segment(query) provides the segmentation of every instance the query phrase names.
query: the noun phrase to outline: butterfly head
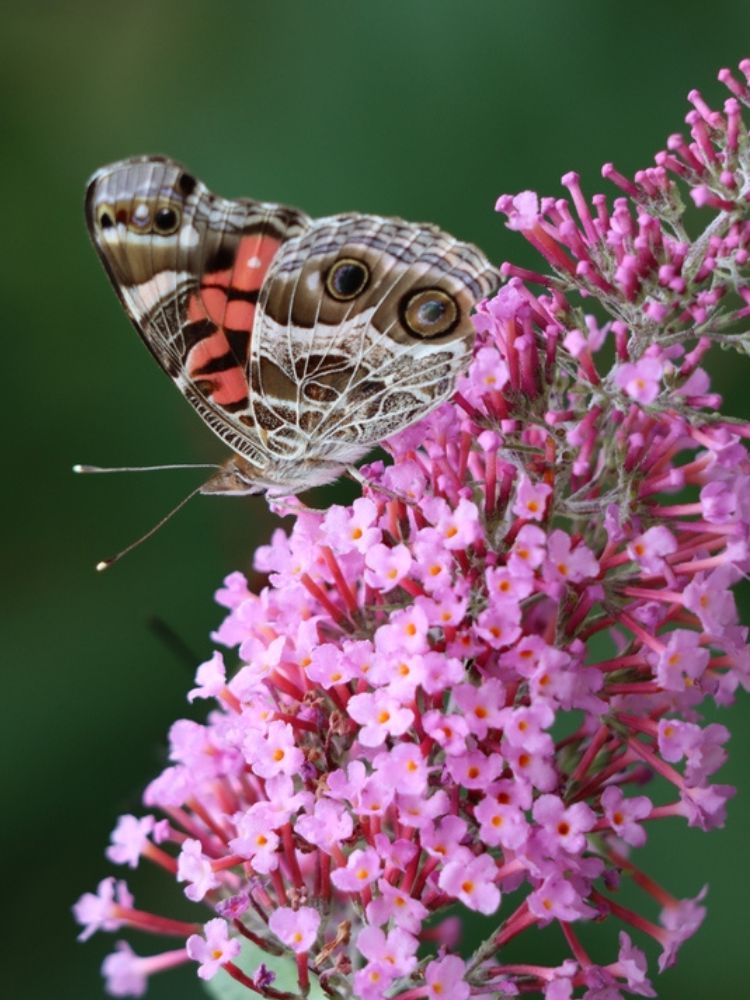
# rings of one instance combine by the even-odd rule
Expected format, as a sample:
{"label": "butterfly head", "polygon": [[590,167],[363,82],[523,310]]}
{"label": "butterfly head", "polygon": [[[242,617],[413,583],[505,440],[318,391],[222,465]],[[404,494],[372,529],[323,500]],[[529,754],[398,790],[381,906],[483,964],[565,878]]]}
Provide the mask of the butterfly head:
{"label": "butterfly head", "polygon": [[188,250],[199,242],[199,233],[194,223],[195,208],[203,186],[179,164],[159,157],[141,157],[126,160],[101,168],[89,180],[86,197],[86,215],[90,236],[114,279],[123,284],[133,284],[149,279],[165,263],[174,259],[176,249]]}

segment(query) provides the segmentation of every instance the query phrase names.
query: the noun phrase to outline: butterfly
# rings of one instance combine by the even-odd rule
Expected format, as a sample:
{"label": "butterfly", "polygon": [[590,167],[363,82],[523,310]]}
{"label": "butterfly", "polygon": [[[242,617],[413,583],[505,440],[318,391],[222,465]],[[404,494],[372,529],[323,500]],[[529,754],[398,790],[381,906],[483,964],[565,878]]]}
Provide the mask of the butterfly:
{"label": "butterfly", "polygon": [[382,440],[414,423],[446,399],[471,359],[474,337],[471,309],[498,287],[499,273],[478,249],[432,226],[355,212],[315,219],[292,207],[247,199],[229,200],[216,195],[177,162],[159,155],[130,158],[99,169],[88,182],[85,214],[90,236],[125,310],[151,353],[205,423],[232,449],[233,454],[198,491],[203,493],[288,495],[335,480]]}

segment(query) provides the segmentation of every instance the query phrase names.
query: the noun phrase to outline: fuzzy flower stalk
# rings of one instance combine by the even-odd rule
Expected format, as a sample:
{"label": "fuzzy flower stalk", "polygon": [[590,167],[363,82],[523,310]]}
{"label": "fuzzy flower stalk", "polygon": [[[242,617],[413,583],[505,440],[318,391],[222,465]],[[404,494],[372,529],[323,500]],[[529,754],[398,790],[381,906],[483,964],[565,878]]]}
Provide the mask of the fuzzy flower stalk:
{"label": "fuzzy flower stalk", "polygon": [[[718,110],[692,91],[687,135],[671,135],[651,166],[626,179],[610,164],[602,170],[616,194],[586,198],[575,173],[562,178],[568,197],[539,199],[533,192],[499,198],[496,208],[542,255],[539,273],[506,264],[502,290],[476,309],[476,354],[452,401],[385,444],[393,460],[364,470],[371,485],[353,504],[318,512],[296,504],[290,531],[279,529],[255,555],[255,570],[266,578],[252,590],[241,572],[228,576],[216,599],[228,612],[213,638],[225,649],[200,666],[189,699],[208,699],[212,709],[205,724],[180,719],[170,730],[170,764],[145,790],[146,816],[120,818],[107,853],[111,861],[133,868],[143,859],[162,867],[197,908],[194,923],[137,908],[125,882],[107,878],[74,907],[83,934],[132,928],[170,936],[178,946],[143,958],[122,941],[103,966],[113,996],[141,996],[152,973],[191,960],[216,996],[304,997],[429,1000],[528,996],[559,1000],[655,996],[642,946],[655,941],[664,970],[703,921],[705,889],[686,872],[686,886],[663,886],[635,857],[655,822],[711,830],[723,825],[732,788],[714,782],[729,734],[722,724],[703,724],[701,706],[731,704],[738,686],[750,688],[750,658],[731,589],[747,571],[750,516],[750,425],[723,414],[703,364],[714,347],[750,350],[750,143],[740,106],[750,107],[750,59],[718,76],[731,95]],[[568,955],[556,966],[514,959],[516,938],[548,926]],[[588,944],[591,921],[611,926],[611,947]],[[461,936],[466,916],[483,927],[481,944]],[[638,895],[636,905],[621,902],[623,883]]]}

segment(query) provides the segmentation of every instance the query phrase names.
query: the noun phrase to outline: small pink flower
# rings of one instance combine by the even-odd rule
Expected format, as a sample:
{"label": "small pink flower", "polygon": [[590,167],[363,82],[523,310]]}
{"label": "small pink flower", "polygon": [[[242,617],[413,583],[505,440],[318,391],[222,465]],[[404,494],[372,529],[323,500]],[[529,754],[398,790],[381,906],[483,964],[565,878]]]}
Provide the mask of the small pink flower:
{"label": "small pink flower", "polygon": [[444,714],[434,709],[422,715],[422,724],[426,734],[442,747],[446,754],[450,756],[462,754],[466,748],[466,740],[469,730],[466,720],[463,716],[455,714]]}
{"label": "small pink flower", "polygon": [[556,769],[552,761],[551,750],[547,752],[541,750],[534,752],[530,751],[524,747],[510,744],[504,748],[504,755],[510,766],[516,779],[524,783],[529,783],[542,792],[549,792],[558,786]]}
{"label": "small pink flower", "polygon": [[521,633],[521,611],[520,606],[512,601],[498,603],[489,607],[478,615],[474,631],[476,635],[490,645],[494,649],[500,649],[510,646],[517,640]]}
{"label": "small pink flower", "polygon": [[334,505],[328,511],[323,522],[323,532],[332,548],[337,552],[344,554],[353,550],[365,554],[375,544],[379,543],[382,533],[376,524],[378,513],[377,505],[367,498],[361,497],[354,501],[350,510],[342,506]]}
{"label": "small pink flower", "polygon": [[586,803],[578,802],[566,807],[561,799],[555,795],[547,794],[542,796],[535,802],[532,812],[534,818],[546,832],[549,843],[559,849],[575,854],[581,853],[586,845],[585,834],[593,828],[596,822],[596,816]]}
{"label": "small pink flower", "polygon": [[633,945],[628,935],[624,932],[619,933],[620,949],[618,955],[618,971],[624,976],[629,990],[635,994],[652,997],[656,995],[647,977],[648,967],[644,953]]}
{"label": "small pink flower", "polygon": [[707,666],[710,658],[710,651],[700,645],[700,637],[698,633],[683,629],[676,629],[670,633],[663,650],[658,656],[656,664],[656,676],[660,685],[667,690],[682,691],[690,687],[700,678]]}
{"label": "small pink flower", "polygon": [[382,782],[404,794],[421,794],[426,787],[428,774],[422,753],[417,744],[406,742],[400,742],[390,752],[378,754],[374,761],[374,765],[382,784]]}
{"label": "small pink flower", "polygon": [[703,516],[708,523],[725,523],[733,519],[736,511],[738,498],[730,483],[715,480],[704,485],[700,492],[700,500]]}
{"label": "small pink flower", "polygon": [[367,909],[367,919],[374,925],[381,926],[391,920],[398,926],[412,933],[416,933],[420,930],[423,920],[429,915],[429,910],[418,900],[381,877],[378,881],[378,887],[380,894],[369,903]]}
{"label": "small pink flower", "polygon": [[365,559],[367,568],[365,576],[369,585],[384,592],[388,592],[398,585],[410,570],[412,563],[412,557],[408,549],[402,543],[390,548],[380,542],[368,549]]}
{"label": "small pink flower", "polygon": [[279,860],[276,853],[279,845],[279,836],[274,832],[270,807],[263,803],[257,803],[249,808],[245,813],[237,817],[235,821],[237,835],[228,842],[233,852],[251,861],[253,870],[263,873],[267,873],[276,869]]}
{"label": "small pink flower", "polygon": [[658,743],[659,753],[669,762],[677,762],[696,745],[700,739],[700,729],[697,725],[677,719],[661,719],[658,724]]}
{"label": "small pink flower", "polygon": [[296,954],[307,952],[314,944],[320,924],[320,915],[317,910],[309,906],[302,906],[295,910],[289,907],[279,907],[272,912],[269,919],[269,927],[279,940],[288,947]]}
{"label": "small pink flower", "polygon": [[515,805],[501,803],[496,795],[487,795],[476,806],[475,815],[480,824],[480,836],[483,842],[492,848],[501,845],[508,850],[517,850],[524,844],[529,835],[529,826],[522,809]]}
{"label": "small pink flower", "polygon": [[430,826],[434,819],[445,814],[449,808],[449,801],[444,791],[439,790],[428,796],[417,794],[400,794],[396,796],[399,810],[401,823],[406,827],[411,827],[423,830]]}
{"label": "small pink flower", "polygon": [[130,815],[120,817],[111,838],[112,842],[106,851],[106,856],[116,864],[128,864],[130,868],[136,868],[140,859],[150,842],[149,838],[157,825],[153,816],[148,815],[140,818]]}
{"label": "small pink flower", "polygon": [[313,814],[307,814],[300,817],[296,825],[296,830],[302,837],[328,854],[341,842],[346,840],[351,835],[353,828],[353,822],[352,818],[342,805],[331,800],[323,798],[316,801]]}
{"label": "small pink flower", "polygon": [[347,683],[355,674],[354,668],[336,645],[332,643],[321,643],[311,650],[308,664],[305,670],[307,678],[312,682],[320,685],[326,691],[335,685]]}
{"label": "small pink flower", "polygon": [[467,683],[456,685],[453,690],[453,697],[457,706],[461,709],[469,730],[480,739],[486,737],[489,729],[498,729],[503,723],[503,708],[506,698],[505,688],[501,681],[492,677],[479,688]]}
{"label": "small pink flower", "polygon": [[275,721],[270,723],[265,734],[250,732],[244,740],[244,751],[248,763],[256,774],[264,778],[270,778],[279,774],[292,774],[298,772],[304,758],[296,743],[294,731],[289,723]]}
{"label": "small pink flower", "polygon": [[534,589],[533,581],[525,569],[521,571],[514,571],[508,567],[490,568],[486,573],[486,581],[489,600],[492,605],[499,606],[513,604],[517,604],[530,595]]}
{"label": "small pink flower", "polygon": [[666,527],[657,525],[652,527],[631,542],[628,546],[628,554],[642,566],[648,573],[656,575],[664,572],[665,563],[664,556],[674,553],[678,547],[675,537]]}
{"label": "small pink flower", "polygon": [[85,928],[78,936],[78,941],[85,941],[98,930],[115,931],[123,925],[120,908],[132,908],[133,898],[124,881],[117,881],[111,877],[100,881],[96,894],[84,893],[73,907],[75,920]]}
{"label": "small pink flower", "polygon": [[441,959],[430,962],[425,969],[425,981],[428,989],[427,996],[436,1000],[445,1000],[449,998],[453,1000],[468,1000],[471,991],[469,986],[464,979],[465,964],[458,956],[448,955]]}
{"label": "small pink flower", "polygon": [[648,357],[643,357],[636,363],[627,363],[619,366],[615,375],[615,382],[618,387],[624,390],[627,395],[641,403],[651,404],[657,397],[661,388],[661,380],[664,369],[663,363],[656,358]]}
{"label": "small pink flower", "polygon": [[452,552],[444,545],[442,540],[432,528],[422,529],[422,537],[415,540],[414,546],[415,566],[420,580],[425,590],[429,593],[441,592],[451,585],[453,558]]}
{"label": "small pink flower", "polygon": [[535,192],[528,190],[513,196],[501,196],[496,203],[495,210],[504,212],[508,215],[507,228],[521,230],[531,229],[538,223],[539,199]]}
{"label": "small pink flower", "polygon": [[531,524],[527,524],[522,527],[517,536],[509,554],[508,564],[509,570],[517,574],[531,574],[543,562],[546,553],[547,535],[541,528]]}
{"label": "small pink flower", "polygon": [[422,505],[428,519],[434,526],[445,547],[450,550],[458,550],[467,548],[478,538],[480,533],[478,509],[474,503],[464,498],[460,499],[454,508],[450,507],[447,502],[439,498],[434,498]]}
{"label": "small pink flower", "polygon": [[219,879],[215,876],[211,862],[203,853],[200,841],[188,838],[183,842],[177,865],[177,881],[188,881],[188,886],[184,891],[187,898],[194,902],[202,900],[206,893],[216,888],[221,884]]}
{"label": "small pink flower", "polygon": [[391,616],[389,624],[381,626],[375,633],[375,646],[378,651],[400,655],[407,653],[420,653],[425,651],[430,647],[427,639],[429,625],[426,613],[420,605],[415,604],[410,607],[394,612]]}
{"label": "small pink flower", "polygon": [[188,956],[199,963],[198,974],[201,979],[208,980],[212,979],[222,965],[236,958],[240,952],[240,944],[237,939],[229,937],[227,922],[220,918],[215,918],[205,923],[203,935],[196,934],[192,935],[187,939],[186,946]]}
{"label": "small pink flower", "polygon": [[508,382],[509,376],[507,365],[495,347],[487,346],[479,349],[476,354],[474,362],[468,373],[459,380],[458,389],[469,395],[474,396],[489,391],[501,391]]}
{"label": "small pink flower", "polygon": [[[549,981],[545,989],[544,994],[545,1000],[571,1000],[573,993],[573,986],[572,979],[562,974],[561,976]],[[573,965],[570,975],[575,972],[575,963],[566,963],[566,965]],[[619,1000],[619,998],[612,997],[612,1000]]]}
{"label": "small pink flower", "polygon": [[415,715],[409,708],[403,708],[395,697],[386,690],[377,690],[372,693],[367,692],[351,697],[347,704],[347,711],[350,717],[360,724],[358,738],[364,746],[375,747],[382,745],[388,736],[399,736],[411,726]]}
{"label": "small pink flower", "polygon": [[485,854],[475,858],[463,858],[449,861],[442,870],[438,881],[441,889],[462,902],[470,909],[489,915],[496,911],[500,903],[500,892],[495,883],[497,871],[495,863],[489,855]]}
{"label": "small pink flower", "polygon": [[543,482],[533,483],[529,477],[524,475],[520,479],[517,487],[515,501],[513,505],[513,511],[520,517],[530,520],[540,521],[544,518],[547,504],[547,500],[553,490],[549,485]]}
{"label": "small pink flower", "polygon": [[343,891],[354,892],[360,892],[368,886],[379,877],[381,870],[381,861],[376,851],[372,848],[363,849],[357,849],[350,854],[345,868],[339,868],[332,873],[331,877],[336,887]]}
{"label": "small pink flower", "polygon": [[547,561],[545,565],[545,576],[550,579],[559,581],[563,583],[573,583],[592,578],[597,576],[599,571],[598,562],[589,548],[585,545],[581,544],[573,548],[569,534],[557,529],[551,533],[548,539],[547,554]]}
{"label": "small pink flower", "polygon": [[402,928],[396,927],[389,931],[387,935],[378,927],[368,926],[361,931],[357,939],[357,948],[364,957],[373,962],[384,963],[392,969],[394,975],[402,976],[409,975],[417,965],[416,953],[419,943],[415,937]]}
{"label": "small pink flower", "polygon": [[528,900],[529,910],[539,919],[541,926],[554,919],[569,922],[584,918],[591,918],[597,913],[594,909],[584,904],[578,892],[570,881],[558,873],[554,873],[545,879],[541,886],[529,895]]}
{"label": "small pink flower", "polygon": [[735,601],[729,587],[733,581],[725,567],[720,567],[708,575],[698,573],[684,589],[683,598],[685,607],[697,615],[704,629],[709,632],[721,633],[726,625],[735,623],[737,616]]}
{"label": "small pink flower", "polygon": [[645,796],[634,796],[626,799],[621,789],[615,786],[607,787],[601,797],[601,804],[605,814],[611,825],[613,831],[626,843],[634,847],[641,847],[646,842],[646,831],[637,821],[648,817],[653,807],[650,799]]}
{"label": "small pink flower", "polygon": [[116,943],[116,950],[105,958],[102,967],[102,973],[105,979],[107,992],[112,996],[143,996],[146,992],[148,984],[148,976],[143,967],[142,961],[124,940]]}
{"label": "small pink flower", "polygon": [[385,962],[369,962],[354,975],[354,995],[362,1000],[384,1000],[385,992],[390,986],[394,978],[394,970]]}
{"label": "small pink flower", "polygon": [[466,821],[456,816],[444,816],[437,825],[429,824],[422,830],[421,842],[425,850],[432,856],[442,860],[449,860],[466,836],[469,827]]}
{"label": "small pink flower", "polygon": [[471,789],[481,789],[498,777],[503,768],[503,760],[499,754],[487,754],[478,750],[468,750],[462,754],[453,756],[446,760],[446,769],[453,779],[453,780]]}
{"label": "small pink flower", "polygon": [[504,738],[508,743],[515,747],[519,747],[528,752],[551,752],[553,746],[551,737],[544,730],[550,727],[554,720],[554,713],[548,704],[539,702],[530,707],[510,708],[502,711],[502,719]]}
{"label": "small pink flower", "polygon": [[706,909],[701,904],[707,892],[706,885],[694,899],[679,900],[663,909],[660,915],[660,922],[668,933],[663,946],[663,951],[658,963],[661,971],[670,966],[674,963],[677,951],[683,942],[691,937],[702,923],[706,914]]}
{"label": "small pink flower", "polygon": [[192,702],[197,698],[215,698],[220,694],[226,685],[226,672],[221,652],[215,651],[210,660],[201,664],[196,671],[196,686],[188,694],[188,700]]}
{"label": "small pink flower", "polygon": [[413,701],[417,687],[426,687],[427,673],[424,657],[420,655],[403,655],[395,657],[387,654],[376,655],[369,677],[372,684],[385,687],[390,695],[397,699],[399,703],[406,704]]}

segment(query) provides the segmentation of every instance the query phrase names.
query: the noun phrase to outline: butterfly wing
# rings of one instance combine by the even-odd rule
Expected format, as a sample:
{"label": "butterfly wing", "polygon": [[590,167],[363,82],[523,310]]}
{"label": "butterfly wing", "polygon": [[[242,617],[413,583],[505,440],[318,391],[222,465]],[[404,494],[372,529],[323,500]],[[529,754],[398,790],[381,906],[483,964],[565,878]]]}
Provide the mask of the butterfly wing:
{"label": "butterfly wing", "polygon": [[265,277],[283,242],[307,229],[309,218],[292,208],[252,201],[232,201],[215,196],[178,163],[158,156],[125,160],[98,170],[89,183],[86,201],[87,221],[91,237],[114,287],[134,325],[156,359],[208,425],[237,452],[262,468],[264,458],[249,413],[248,368],[257,301]]}
{"label": "butterfly wing", "polygon": [[180,165],[162,157],[142,157],[116,163],[97,172],[89,184],[86,203],[89,231],[113,285],[142,339],[200,416],[238,455],[211,487],[215,492],[292,491],[330,480],[376,443],[422,417],[450,394],[457,374],[468,364],[475,334],[469,318],[472,307],[498,285],[498,275],[479,251],[432,226],[352,213],[313,221],[293,208],[246,200],[232,201],[215,196]]}
{"label": "butterfly wing", "polygon": [[469,316],[474,305],[498,286],[499,276],[479,250],[429,225],[414,225],[401,220],[359,215],[341,215],[314,221],[309,228],[285,242],[273,260],[261,290],[250,353],[250,405],[255,423],[262,430],[267,451],[281,462],[298,460],[350,463],[375,444],[423,416],[451,394],[457,374],[468,365],[475,333]]}

